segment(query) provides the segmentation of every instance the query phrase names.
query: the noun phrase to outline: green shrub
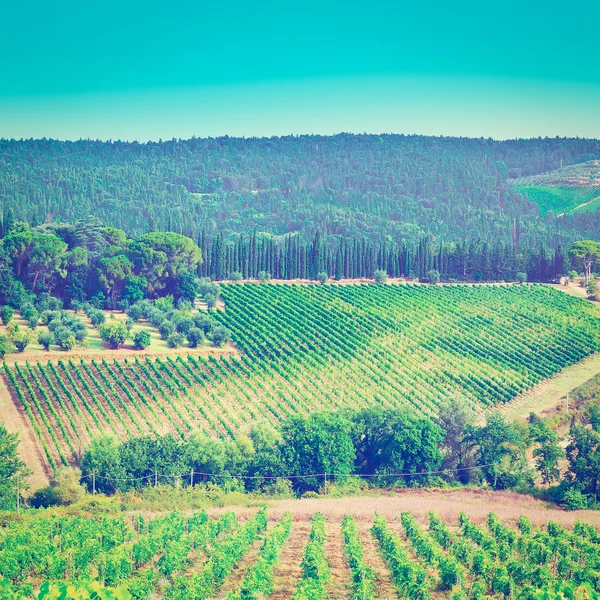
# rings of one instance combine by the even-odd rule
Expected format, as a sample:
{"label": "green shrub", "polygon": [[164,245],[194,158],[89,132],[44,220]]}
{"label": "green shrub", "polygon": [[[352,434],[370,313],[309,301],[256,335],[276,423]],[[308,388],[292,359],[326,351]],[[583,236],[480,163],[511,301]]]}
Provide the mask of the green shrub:
{"label": "green shrub", "polygon": [[144,349],[148,348],[151,344],[152,339],[150,332],[146,329],[142,329],[137,331],[133,335],[133,340],[134,344],[137,349]]}

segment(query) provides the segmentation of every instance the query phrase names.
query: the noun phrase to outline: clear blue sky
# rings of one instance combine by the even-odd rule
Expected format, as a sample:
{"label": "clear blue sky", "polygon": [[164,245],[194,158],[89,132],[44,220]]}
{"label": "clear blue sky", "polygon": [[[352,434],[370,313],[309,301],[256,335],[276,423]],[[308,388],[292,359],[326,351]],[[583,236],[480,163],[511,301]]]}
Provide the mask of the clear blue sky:
{"label": "clear blue sky", "polygon": [[600,2],[589,0],[572,3],[526,0],[497,2],[399,1],[332,2],[327,0],[294,2],[182,1],[177,2],[79,1],[32,2],[25,0],[3,4],[0,44],[0,137],[28,137],[146,139],[217,135],[279,135],[291,133],[386,132],[479,136],[502,138],[562,135],[600,137]]}

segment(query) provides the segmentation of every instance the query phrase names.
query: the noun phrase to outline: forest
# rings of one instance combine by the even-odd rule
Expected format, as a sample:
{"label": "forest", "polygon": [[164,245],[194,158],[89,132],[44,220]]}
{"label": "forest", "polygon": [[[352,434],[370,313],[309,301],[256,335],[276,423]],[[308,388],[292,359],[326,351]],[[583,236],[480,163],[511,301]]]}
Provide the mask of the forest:
{"label": "forest", "polygon": [[[55,221],[73,223],[94,215],[106,225],[124,230],[129,238],[153,231],[170,231],[190,237],[203,249],[204,263],[219,279],[219,259],[211,259],[214,245],[220,256],[239,253],[256,239],[256,244],[279,249],[285,256],[287,246],[311,244],[318,233],[324,248],[333,256],[355,245],[367,246],[375,257],[384,244],[393,261],[406,250],[414,254],[424,240],[433,250],[460,243],[488,247],[488,252],[503,252],[507,246],[516,254],[553,253],[569,246],[576,239],[596,239],[600,221],[598,213],[558,217],[552,212],[540,216],[540,210],[516,189],[511,180],[539,174],[600,157],[600,141],[562,138],[503,141],[398,135],[361,135],[341,134],[331,137],[314,135],[248,139],[227,137],[138,143],[90,141],[63,142],[52,140],[0,140],[0,211],[6,233],[6,220],[27,221],[33,226]],[[243,271],[238,263],[230,271]],[[275,276],[276,267],[265,268]]]}

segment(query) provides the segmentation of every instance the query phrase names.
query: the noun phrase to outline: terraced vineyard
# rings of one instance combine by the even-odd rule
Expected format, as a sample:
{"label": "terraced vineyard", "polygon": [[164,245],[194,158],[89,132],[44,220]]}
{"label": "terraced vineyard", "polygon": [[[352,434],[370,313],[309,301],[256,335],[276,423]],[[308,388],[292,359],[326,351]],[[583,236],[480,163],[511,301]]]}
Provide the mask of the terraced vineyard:
{"label": "terraced vineyard", "polygon": [[318,600],[322,598],[358,598],[366,600],[397,597],[422,600],[432,597],[463,598],[505,597],[531,598],[533,590],[585,584],[600,591],[600,535],[594,527],[577,522],[571,531],[552,521],[537,529],[522,515],[516,527],[502,523],[496,515],[490,514],[485,525],[476,524],[462,512],[458,524],[448,524],[431,512],[422,523],[406,511],[390,521],[379,515],[373,521],[358,520],[347,514],[341,522],[314,512],[309,523],[307,515],[269,515],[263,507],[245,519],[238,519],[232,511],[212,518],[204,511],[187,516],[175,512],[148,520],[141,516],[89,518],[39,515],[4,521],[0,527],[0,590],[4,599],[32,597],[41,582],[82,584],[93,579],[107,586],[121,586],[138,599],[159,598],[178,600],[213,598],[293,598],[297,600]]}
{"label": "terraced vineyard", "polygon": [[241,355],[207,359],[191,356],[92,361],[61,360],[56,363],[30,363],[4,367],[4,376],[12,395],[35,434],[50,468],[68,462],[95,434],[111,432],[121,438],[149,433],[174,433],[181,437],[198,428],[215,436],[230,437],[246,424],[258,421],[277,422],[297,413],[304,414],[323,408],[354,408],[372,404],[390,407],[405,406],[420,414],[434,414],[441,400],[458,394],[478,409],[504,402],[600,348],[599,310],[595,305],[544,286],[294,285],[229,284],[221,287],[226,310],[213,312],[215,318],[229,329]]}

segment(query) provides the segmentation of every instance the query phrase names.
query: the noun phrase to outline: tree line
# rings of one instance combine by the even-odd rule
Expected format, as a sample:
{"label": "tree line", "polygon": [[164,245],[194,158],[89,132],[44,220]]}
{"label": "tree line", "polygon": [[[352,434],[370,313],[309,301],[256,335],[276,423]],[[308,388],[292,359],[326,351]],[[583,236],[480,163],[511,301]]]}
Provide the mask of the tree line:
{"label": "tree line", "polygon": [[131,239],[122,230],[105,226],[94,217],[72,223],[49,223],[34,227],[11,216],[9,227],[0,241],[0,304],[18,308],[35,304],[37,295],[49,293],[60,299],[67,308],[89,301],[96,309],[126,308],[142,300],[170,296],[176,301],[193,302],[206,285],[205,280],[282,279],[374,278],[378,273],[392,277],[404,277],[436,283],[442,281],[555,281],[575,268],[583,270],[587,283],[598,261],[598,243],[590,240],[576,242],[569,248],[525,250],[516,253],[513,244],[491,244],[473,241],[437,245],[429,238],[422,238],[414,249],[388,240],[379,243],[343,239],[332,245],[319,231],[307,243],[294,234],[280,240],[255,234],[228,242],[221,235],[210,242],[202,235],[196,244],[191,238],[172,232],[150,232]]}
{"label": "tree line", "polygon": [[[510,423],[499,413],[491,413],[483,425],[475,425],[475,414],[462,400],[452,399],[441,404],[438,418],[419,417],[407,411],[373,407],[353,411],[323,412],[289,418],[277,428],[261,422],[230,440],[218,439],[197,431],[184,439],[171,435],[131,438],[123,442],[109,435],[94,438],[77,461],[78,468],[62,467],[56,472],[50,486],[37,491],[29,502],[35,507],[77,501],[85,491],[106,494],[122,493],[151,486],[204,486],[211,484],[230,491],[304,494],[308,492],[327,492],[331,485],[351,490],[366,484],[370,487],[421,487],[435,485],[483,485],[495,490],[512,489],[530,492],[538,482],[548,486],[543,493],[546,498],[562,502],[571,509],[597,506],[600,501],[600,469],[597,458],[600,447],[600,412],[594,402],[587,401],[573,420],[565,450],[552,423],[530,414],[529,423]],[[21,492],[27,488],[26,479],[30,473],[17,455],[18,437],[0,426],[0,503],[3,508],[14,508],[17,477]],[[566,458],[567,468],[560,467]]]}

